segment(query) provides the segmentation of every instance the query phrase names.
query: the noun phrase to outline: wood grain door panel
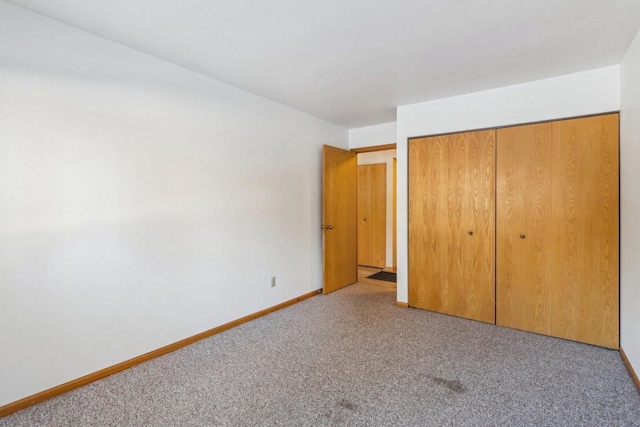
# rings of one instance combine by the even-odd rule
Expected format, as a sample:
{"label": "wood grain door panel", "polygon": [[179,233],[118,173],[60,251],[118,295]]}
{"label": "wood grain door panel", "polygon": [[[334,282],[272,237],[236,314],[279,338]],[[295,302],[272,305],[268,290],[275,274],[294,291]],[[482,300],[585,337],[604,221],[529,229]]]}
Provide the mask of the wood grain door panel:
{"label": "wood grain door panel", "polygon": [[500,129],[497,135],[497,323],[501,325],[611,348],[619,348],[619,274],[618,269],[619,203],[618,114],[613,114]]}
{"label": "wood grain door panel", "polygon": [[552,227],[554,258],[562,261],[553,264],[554,285],[552,290],[553,308],[552,335],[564,338],[617,349],[619,345],[619,202],[618,113],[600,116],[552,122],[553,170],[552,216],[555,220]]}
{"label": "wood grain door panel", "polygon": [[552,226],[551,205],[551,177],[552,123],[537,124],[499,129],[497,133],[497,266],[497,325],[545,334],[551,334],[551,299],[554,280],[551,274],[553,261],[551,254],[551,230]]}
{"label": "wood grain door panel", "polygon": [[470,204],[468,211],[471,216],[469,223],[469,229],[473,234],[467,234],[467,242],[472,244],[471,258],[472,263],[469,278],[471,288],[467,298],[467,309],[474,319],[495,324],[495,142],[496,134],[495,130],[471,132],[468,140],[467,194],[466,198]]}
{"label": "wood grain door panel", "polygon": [[386,164],[358,165],[358,265],[370,266],[384,268],[386,264]]}
{"label": "wood grain door panel", "polygon": [[409,144],[409,305],[416,307],[492,323],[495,321],[495,231],[494,226],[495,204],[495,151],[495,130],[423,138],[411,140]]}
{"label": "wood grain door panel", "polygon": [[323,145],[323,152],[323,293],[329,293],[354,283],[357,279],[357,159],[356,153],[325,145]]}
{"label": "wood grain door panel", "polygon": [[446,170],[443,166],[447,161],[446,142],[445,138],[432,137],[409,141],[408,181],[408,217],[408,246],[409,306],[442,312],[448,308],[447,286],[442,283],[449,278],[443,267],[446,266],[448,253],[446,237],[443,227],[437,225],[445,222],[447,211],[446,200]]}
{"label": "wood grain door panel", "polygon": [[358,193],[357,197],[358,201],[357,212],[358,221],[357,226],[358,265],[362,265],[369,266],[372,261],[372,253],[371,222],[366,220],[371,217],[371,168],[367,165],[358,165]]}

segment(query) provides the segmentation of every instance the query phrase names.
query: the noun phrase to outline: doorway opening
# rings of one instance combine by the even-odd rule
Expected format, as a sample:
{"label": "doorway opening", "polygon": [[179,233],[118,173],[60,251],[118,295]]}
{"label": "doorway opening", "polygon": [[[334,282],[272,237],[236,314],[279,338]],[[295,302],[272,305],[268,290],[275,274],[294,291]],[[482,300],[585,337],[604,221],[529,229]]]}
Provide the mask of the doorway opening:
{"label": "doorway opening", "polygon": [[396,249],[396,148],[395,143],[383,146],[369,147],[350,150],[357,153],[358,174],[357,183],[357,247],[358,281],[364,283],[396,289],[395,275],[397,268]]}
{"label": "doorway opening", "polygon": [[[360,281],[358,264],[362,265],[362,276],[388,286],[395,286],[395,281],[371,279],[372,275],[382,271],[388,276],[394,276],[396,268],[396,194],[396,162],[393,153],[383,153],[397,148],[395,144],[347,150],[326,145],[323,146],[323,165],[322,169],[323,191],[323,211],[321,227],[323,239],[323,293],[327,294]],[[358,156],[363,153],[373,153],[363,157],[363,163],[374,161],[376,156],[388,156],[388,160],[378,160],[379,164],[385,163],[379,169],[384,175],[383,183],[384,191],[373,197],[381,202],[383,213],[369,210],[366,215],[358,217]],[[362,245],[367,238],[371,244],[377,244],[380,248],[376,261],[366,260],[358,261],[358,223],[365,225],[376,222],[381,230],[378,234],[361,235],[361,252],[369,251],[368,247]],[[372,189],[359,191],[371,200]],[[379,214],[377,219],[372,220],[371,213]],[[359,227],[366,231],[367,227]],[[374,271],[367,270],[374,267]]]}

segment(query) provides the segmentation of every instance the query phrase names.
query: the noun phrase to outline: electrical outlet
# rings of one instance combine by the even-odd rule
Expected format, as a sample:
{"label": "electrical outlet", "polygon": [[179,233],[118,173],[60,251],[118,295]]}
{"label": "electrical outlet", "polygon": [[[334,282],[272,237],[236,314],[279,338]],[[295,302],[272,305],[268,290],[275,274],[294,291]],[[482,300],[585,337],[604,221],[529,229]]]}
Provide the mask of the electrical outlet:
{"label": "electrical outlet", "polygon": [[271,286],[272,288],[276,286],[276,276],[272,276],[271,279]]}

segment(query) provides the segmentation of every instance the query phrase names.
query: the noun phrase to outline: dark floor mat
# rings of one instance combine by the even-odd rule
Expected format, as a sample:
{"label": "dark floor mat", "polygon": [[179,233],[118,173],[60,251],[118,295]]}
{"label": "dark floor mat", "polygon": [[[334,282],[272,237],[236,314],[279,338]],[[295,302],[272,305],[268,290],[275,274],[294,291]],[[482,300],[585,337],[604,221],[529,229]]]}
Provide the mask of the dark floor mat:
{"label": "dark floor mat", "polygon": [[392,272],[381,271],[379,272],[367,277],[367,278],[371,279],[380,280],[396,283],[397,282],[396,273]]}

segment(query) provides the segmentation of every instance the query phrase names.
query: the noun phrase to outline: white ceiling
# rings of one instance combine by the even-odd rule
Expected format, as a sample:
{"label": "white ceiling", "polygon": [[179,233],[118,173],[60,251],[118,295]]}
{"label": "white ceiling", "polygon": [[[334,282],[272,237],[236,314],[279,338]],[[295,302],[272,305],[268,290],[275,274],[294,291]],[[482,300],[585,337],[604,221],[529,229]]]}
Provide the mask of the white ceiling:
{"label": "white ceiling", "polygon": [[620,63],[640,25],[640,0],[238,0],[9,0],[14,3],[73,26],[349,128],[394,121],[396,106],[561,75]]}

